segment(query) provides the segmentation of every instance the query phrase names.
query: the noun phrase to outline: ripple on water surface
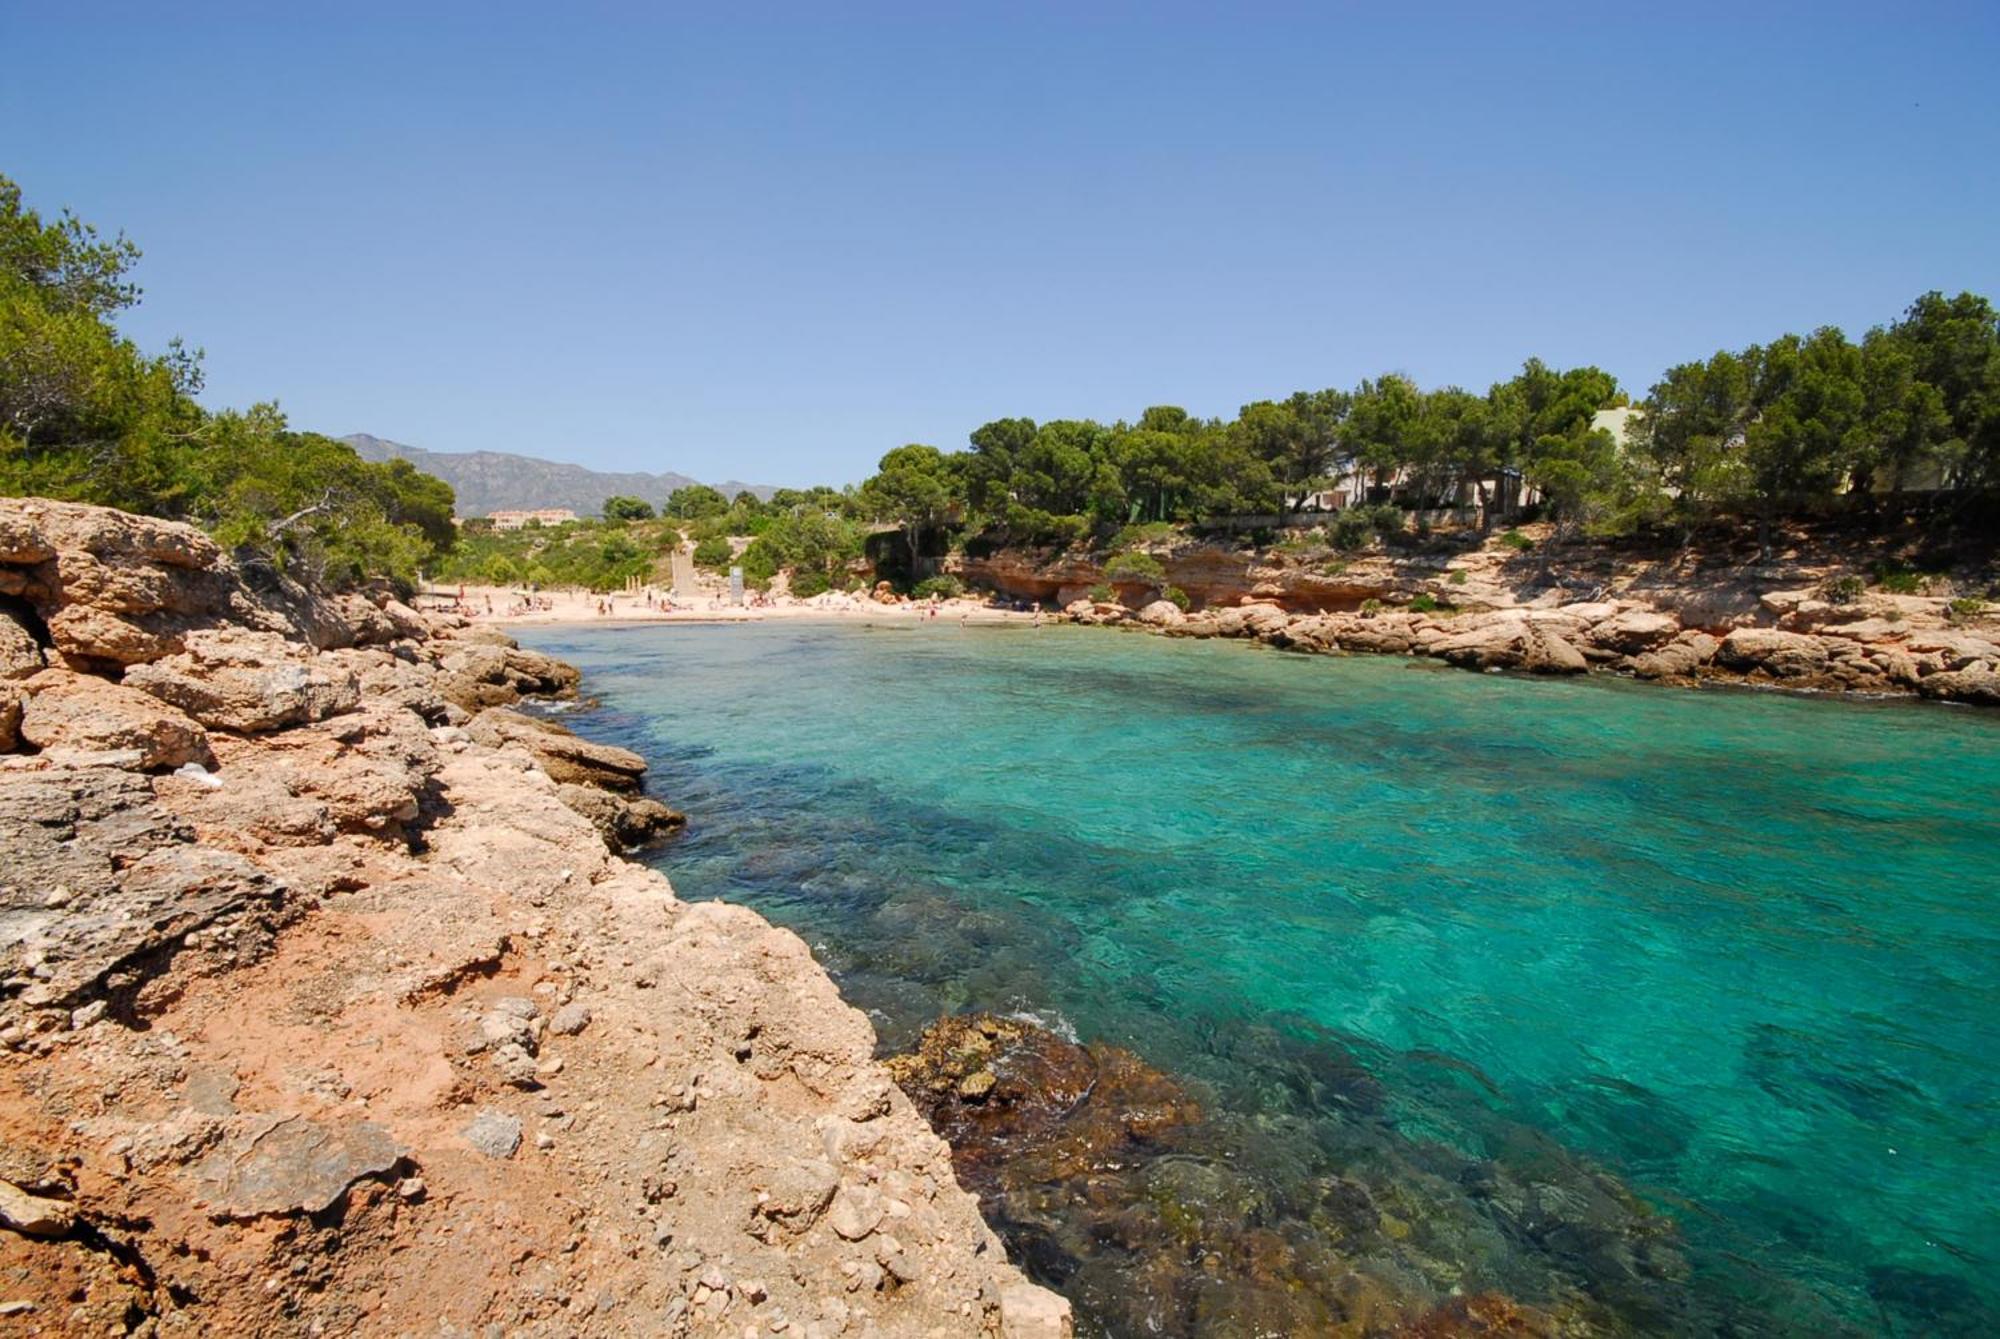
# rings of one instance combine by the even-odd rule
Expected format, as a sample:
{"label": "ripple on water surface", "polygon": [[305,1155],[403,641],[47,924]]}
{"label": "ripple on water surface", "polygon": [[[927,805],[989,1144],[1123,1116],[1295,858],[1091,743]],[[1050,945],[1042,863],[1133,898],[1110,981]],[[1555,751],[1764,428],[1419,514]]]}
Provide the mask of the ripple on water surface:
{"label": "ripple on water surface", "polygon": [[[1171,1156],[1131,1170],[1124,1191],[1153,1209],[1085,1230],[1048,1197],[1004,1205],[1012,1242],[1104,1329],[1235,1332],[1246,1325],[1202,1274],[1213,1234],[1234,1230],[1234,1251],[1206,1268],[1302,1281],[1309,1309],[1264,1320],[1301,1328],[1365,1314],[1372,1286],[1404,1296],[1498,1291],[1596,1327],[1642,1331],[1991,1333],[2000,1328],[1996,1054],[2000,1056],[2000,719],[1968,711],[1468,675],[1390,659],[1326,659],[1064,629],[943,627],[881,629],[823,626],[535,631],[536,645],[582,665],[603,706],[573,724],[648,756],[655,790],[691,814],[689,837],[656,856],[684,896],[740,899],[804,934],[894,1048],[943,1010],[1039,1011],[1176,1075],[1200,1096],[1206,1124]],[[1173,1277],[1151,1275],[1162,1234],[1183,1246]],[[1166,1309],[1133,1310],[1136,1278]]]}

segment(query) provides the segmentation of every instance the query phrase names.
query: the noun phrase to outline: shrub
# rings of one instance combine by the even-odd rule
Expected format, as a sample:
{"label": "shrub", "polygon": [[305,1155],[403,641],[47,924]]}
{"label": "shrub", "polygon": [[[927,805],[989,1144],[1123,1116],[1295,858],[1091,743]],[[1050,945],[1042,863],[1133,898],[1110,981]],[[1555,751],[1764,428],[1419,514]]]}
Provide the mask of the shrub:
{"label": "shrub", "polygon": [[725,569],[730,565],[733,555],[732,547],[727,540],[719,536],[712,536],[699,541],[693,552],[693,560],[698,566],[714,569]]}
{"label": "shrub", "polygon": [[1906,569],[1892,568],[1878,571],[1878,584],[1886,593],[1901,595],[1916,594],[1920,592],[1922,587],[1922,579],[1914,572]]}
{"label": "shrub", "polygon": [[1534,548],[1534,541],[1525,535],[1517,529],[1510,529],[1501,535],[1498,542],[1504,546],[1519,552],[1526,552]]}
{"label": "shrub", "polygon": [[1937,584],[1944,583],[1947,579],[1942,573],[1925,573],[1898,563],[1883,563],[1875,568],[1876,583],[1887,593],[1900,595],[1923,594]]}
{"label": "shrub", "polygon": [[1184,613],[1191,607],[1191,599],[1186,592],[1177,586],[1169,585],[1161,593],[1161,597],[1173,604]]}
{"label": "shrub", "polygon": [[1448,579],[1451,584],[1461,586],[1467,584],[1467,574],[1461,570],[1455,570],[1449,573]]}
{"label": "shrub", "polygon": [[1330,576],[1339,575],[1347,571],[1350,564],[1346,559],[1333,559],[1320,564],[1318,571],[1323,575]]}
{"label": "shrub", "polygon": [[1089,588],[1088,597],[1093,603],[1106,603],[1114,601],[1116,597],[1115,591],[1108,583],[1099,583]]}
{"label": "shrub", "polygon": [[1986,606],[1984,601],[1974,597],[1960,597],[1950,601],[1947,610],[1948,619],[1953,622],[1972,618],[1983,612]]}
{"label": "shrub", "polygon": [[1172,523],[1163,521],[1128,525],[1119,530],[1108,545],[1113,551],[1120,551],[1152,543],[1162,542],[1174,538],[1177,529]]}
{"label": "shrub", "polygon": [[791,594],[800,598],[809,598],[827,591],[831,586],[831,581],[824,572],[807,569],[795,571],[791,577],[789,585]]}
{"label": "shrub", "polygon": [[1828,603],[1839,606],[1852,604],[1865,593],[1866,583],[1860,576],[1850,574],[1829,579],[1821,585],[1821,594]]}
{"label": "shrub", "polygon": [[964,583],[956,576],[946,574],[929,578],[917,584],[912,591],[913,597],[920,600],[934,598],[945,599],[956,598],[964,593]]}
{"label": "shrub", "polygon": [[1150,554],[1138,551],[1129,551],[1115,555],[1106,565],[1106,576],[1116,580],[1121,579],[1129,581],[1158,581],[1164,578],[1165,570],[1161,563]]}
{"label": "shrub", "polygon": [[1440,613],[1446,615],[1456,614],[1457,609],[1453,604],[1439,600],[1429,592],[1422,592],[1413,597],[1409,603],[1408,608],[1411,612],[1424,613]]}
{"label": "shrub", "polygon": [[1370,598],[1363,601],[1359,613],[1365,617],[1371,617],[1381,612],[1384,607],[1381,600],[1374,598]]}
{"label": "shrub", "polygon": [[1358,550],[1377,538],[1385,538],[1403,532],[1406,518],[1401,509],[1390,503],[1352,507],[1338,514],[1329,527],[1329,536],[1335,547],[1349,551]]}

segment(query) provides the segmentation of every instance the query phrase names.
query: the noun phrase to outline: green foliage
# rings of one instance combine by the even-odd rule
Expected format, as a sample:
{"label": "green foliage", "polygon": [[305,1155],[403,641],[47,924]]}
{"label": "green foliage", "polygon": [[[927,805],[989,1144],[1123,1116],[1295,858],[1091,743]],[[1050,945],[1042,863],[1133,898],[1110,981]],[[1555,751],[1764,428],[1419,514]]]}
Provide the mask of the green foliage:
{"label": "green foliage", "polygon": [[1165,569],[1158,559],[1142,551],[1130,551],[1114,555],[1105,566],[1106,576],[1115,581],[1157,583],[1165,578]]}
{"label": "green foliage", "polygon": [[1467,584],[1468,578],[1467,573],[1462,570],[1453,570],[1448,575],[1447,579],[1452,585],[1461,586]]}
{"label": "green foliage", "polygon": [[929,578],[916,584],[912,590],[913,597],[920,600],[926,600],[931,598],[946,599],[956,598],[964,594],[964,584],[957,576],[944,574]]}
{"label": "green foliage", "polygon": [[1363,617],[1371,617],[1381,612],[1384,607],[1383,602],[1376,598],[1368,598],[1362,602],[1359,612]]}
{"label": "green foliage", "polygon": [[123,236],[108,240],[68,213],[49,221],[25,205],[18,185],[0,176],[0,492],[52,496],[198,522],[247,562],[340,584],[381,577],[406,587],[456,540],[451,489],[402,461],[365,463],[349,447],[318,435],[292,431],[272,405],[243,412],[206,413],[192,398],[201,386],[200,355],[172,341],[164,354],[150,357],[117,333],[111,318],[137,301],[140,290],[127,278],[139,250]]}
{"label": "green foliage", "polygon": [[1183,589],[1174,585],[1168,585],[1161,590],[1161,597],[1174,605],[1184,613],[1191,607],[1191,598]]}
{"label": "green foliage", "polygon": [[1951,600],[1946,610],[1950,621],[1957,622],[1973,618],[1983,613],[1986,607],[1985,601],[1972,597],[1961,597]]}
{"label": "green foliage", "polygon": [[1866,592],[1866,581],[1858,575],[1849,574],[1827,579],[1820,588],[1822,597],[1830,604],[1841,606],[1853,604]]}
{"label": "green foliage", "polygon": [[740,556],[747,579],[765,583],[780,570],[790,570],[792,592],[800,593],[802,580],[817,587],[811,593],[826,589],[845,574],[846,565],[862,554],[862,528],[832,512],[800,506],[793,515],[790,511],[770,515],[768,522]]}
{"label": "green foliage", "polygon": [[651,504],[637,497],[622,495],[605,498],[602,508],[603,517],[608,521],[629,521],[654,519],[655,511]]}
{"label": "green foliage", "polygon": [[1350,552],[1360,550],[1378,538],[1384,538],[1401,533],[1405,527],[1406,516],[1400,509],[1390,504],[1379,504],[1352,507],[1338,513],[1328,527],[1328,538],[1335,548]]}
{"label": "green foliage", "polygon": [[662,512],[667,517],[688,520],[697,520],[724,515],[731,506],[719,491],[706,485],[694,484],[675,490],[668,498]]}
{"label": "green foliage", "polygon": [[577,586],[600,592],[622,589],[631,579],[651,580],[660,554],[670,549],[670,531],[647,522],[581,522],[557,527],[466,533],[455,551],[439,564],[434,574],[441,582],[512,586],[534,583],[547,586]]}
{"label": "green foliage", "polygon": [[920,560],[923,534],[943,523],[959,493],[958,472],[935,447],[913,443],[893,450],[882,456],[877,473],[862,486],[861,501],[871,517],[896,524],[901,530],[913,572]]}
{"label": "green foliage", "polygon": [[1423,613],[1436,612],[1440,607],[1439,601],[1429,593],[1419,593],[1408,602],[1409,611]]}
{"label": "green foliage", "polygon": [[1874,568],[1875,583],[1886,593],[1896,595],[1914,595],[1926,593],[1934,582],[1943,579],[1942,574],[1925,573],[1897,562],[1882,562]]}
{"label": "green foliage", "polygon": [[692,558],[697,566],[715,570],[722,570],[731,566],[734,556],[732,546],[727,539],[719,536],[713,536],[699,540],[693,551]]}
{"label": "green foliage", "polygon": [[1107,547],[1117,551],[1170,541],[1178,535],[1178,528],[1174,523],[1165,521],[1154,521],[1127,525],[1118,530]]}
{"label": "green foliage", "polygon": [[1500,536],[1498,542],[1502,545],[1515,551],[1524,553],[1531,550],[1535,547],[1534,541],[1517,529],[1510,529]]}
{"label": "green foliage", "polygon": [[1094,603],[1109,603],[1116,600],[1116,593],[1113,587],[1107,583],[1100,582],[1090,587],[1087,593],[1089,599]]}
{"label": "green foliage", "polygon": [[823,593],[832,588],[832,581],[826,574],[817,571],[806,570],[793,573],[790,579],[790,593],[799,598],[809,598]]}

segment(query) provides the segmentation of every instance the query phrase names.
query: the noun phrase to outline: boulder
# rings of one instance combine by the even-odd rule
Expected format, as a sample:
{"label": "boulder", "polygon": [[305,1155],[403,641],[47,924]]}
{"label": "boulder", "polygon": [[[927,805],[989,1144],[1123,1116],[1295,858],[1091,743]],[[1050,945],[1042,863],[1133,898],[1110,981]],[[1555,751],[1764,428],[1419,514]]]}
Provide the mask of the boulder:
{"label": "boulder", "polygon": [[1739,628],[1730,632],[1722,642],[1716,656],[1717,663],[1743,673],[1764,673],[1780,679],[1809,678],[1826,672],[1828,661],[1827,647],[1819,638],[1804,634],[1764,628]]}
{"label": "boulder", "polygon": [[17,759],[0,771],[0,849],[7,853],[7,870],[0,880],[0,976],[26,975],[35,963],[34,983],[1,1006],[73,1008],[99,990],[114,971],[146,976],[167,970],[170,952],[189,932],[219,921],[275,917],[285,890],[267,873],[233,852],[192,845],[193,831],[159,802],[152,779],[100,763],[77,764],[45,758]]}
{"label": "boulder", "polygon": [[1521,653],[1520,667],[1536,674],[1566,674],[1585,673],[1588,668],[1587,659],[1576,647],[1560,635],[1532,626]]}
{"label": "boulder", "polygon": [[181,711],[141,691],[92,676],[48,668],[22,685],[30,696],[21,714],[19,738],[43,751],[64,750],[87,754],[122,754],[141,769],[172,768],[188,762],[206,762],[212,757],[205,730]]}
{"label": "boulder", "polygon": [[0,681],[24,679],[37,673],[46,666],[46,660],[40,645],[30,630],[15,612],[0,607]]}
{"label": "boulder", "polygon": [[1526,654],[1530,636],[1529,625],[1523,617],[1500,616],[1477,620],[1428,646],[1428,653],[1462,668],[1512,668],[1521,664]]}
{"label": "boulder", "polygon": [[1917,691],[1926,698],[1964,702],[1987,706],[2000,706],[2000,675],[1990,665],[1935,673],[1918,680]]}
{"label": "boulder", "polygon": [[466,728],[467,735],[477,744],[498,749],[513,745],[525,749],[555,782],[592,786],[614,791],[637,793],[647,766],[642,756],[625,749],[581,739],[555,722],[539,719],[503,707],[481,711]]}
{"label": "boulder", "polygon": [[25,693],[18,685],[0,682],[0,753],[10,752],[17,748],[20,742],[18,729],[22,714]]}
{"label": "boulder", "polygon": [[1664,647],[1636,656],[1631,665],[1632,672],[1639,677],[1649,679],[1687,679],[1714,657],[1721,643],[1707,633],[1683,631]]}
{"label": "boulder", "polygon": [[1586,635],[1591,644],[1628,655],[1636,655],[1656,649],[1672,641],[1680,630],[1678,621],[1669,615],[1646,609],[1628,609],[1592,626]]}
{"label": "boulder", "polygon": [[340,1200],[354,1182],[366,1177],[385,1177],[403,1162],[404,1153],[383,1128],[366,1121],[321,1121],[295,1115],[249,1117],[239,1132],[195,1169],[210,1211],[223,1219],[250,1219],[265,1215],[321,1214]]}
{"label": "boulder", "polygon": [[473,713],[492,706],[511,706],[525,696],[566,696],[574,693],[581,673],[573,667],[542,654],[515,647],[476,643],[448,653],[440,663],[439,693],[446,699]]}
{"label": "boulder", "polygon": [[1140,609],[1136,616],[1138,622],[1151,626],[1160,627],[1172,627],[1185,620],[1185,614],[1178,606],[1169,601],[1162,599],[1153,601]]}
{"label": "boulder", "polygon": [[74,666],[117,666],[141,664],[182,650],[184,636],[194,629],[233,624],[296,636],[315,645],[336,645],[350,634],[344,621],[328,601],[273,571],[261,571],[253,588],[211,539],[194,526],[89,505],[38,498],[0,498],[0,593],[25,601],[42,621],[48,645]]}
{"label": "boulder", "polygon": [[569,783],[558,785],[556,794],[564,804],[593,823],[615,853],[637,847],[679,831],[685,826],[686,817],[657,800],[641,795],[618,794],[592,785]]}
{"label": "boulder", "polygon": [[308,646],[270,634],[229,630],[207,630],[188,634],[184,651],[128,670],[123,682],[176,707],[206,727],[251,734],[319,720],[357,708],[360,688],[355,674],[336,663],[324,663]]}

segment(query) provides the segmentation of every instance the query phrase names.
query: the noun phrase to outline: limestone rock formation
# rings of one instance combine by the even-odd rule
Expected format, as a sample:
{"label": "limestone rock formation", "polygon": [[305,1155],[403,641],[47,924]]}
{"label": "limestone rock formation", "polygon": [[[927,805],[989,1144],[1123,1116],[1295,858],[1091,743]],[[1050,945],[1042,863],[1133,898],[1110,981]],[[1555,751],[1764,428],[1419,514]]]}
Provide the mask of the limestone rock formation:
{"label": "limestone rock formation", "polygon": [[[1075,622],[1195,638],[1241,638],[1304,653],[1370,653],[1435,657],[1464,668],[1550,674],[1610,672],[1677,684],[1744,682],[1796,690],[1878,695],[1904,693],[1976,705],[1993,704],[1988,674],[2000,674],[2000,609],[1977,599],[1874,594],[1837,602],[1824,596],[1824,569],[1807,574],[1798,563],[1767,570],[1723,562],[1706,573],[1685,571],[1679,558],[1609,562],[1599,550],[1577,560],[1588,573],[1586,598],[1571,598],[1575,575],[1502,546],[1324,560],[1278,549],[1250,553],[1212,542],[1177,540],[1148,548],[1165,573],[1159,588],[1109,583],[1105,556],[1072,552],[1045,554],[1007,550],[953,560],[958,576],[1008,595],[1056,601]],[[1177,618],[1157,599],[1138,608],[1087,597],[1108,584],[1133,601],[1171,583],[1191,595],[1193,611]]]}
{"label": "limestone rock formation", "polygon": [[680,904],[664,877],[612,854],[683,821],[643,791],[644,760],[508,708],[526,696],[574,693],[573,668],[378,595],[332,600],[276,582],[254,587],[198,531],[98,509],[14,498],[0,509],[0,1011],[0,1301],[48,1333],[617,1335],[706,1333],[1067,1336],[1068,1306],[1015,1271],[954,1174],[949,1153],[873,1057],[874,1034],[796,939],[742,908]]}

